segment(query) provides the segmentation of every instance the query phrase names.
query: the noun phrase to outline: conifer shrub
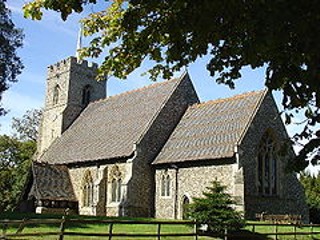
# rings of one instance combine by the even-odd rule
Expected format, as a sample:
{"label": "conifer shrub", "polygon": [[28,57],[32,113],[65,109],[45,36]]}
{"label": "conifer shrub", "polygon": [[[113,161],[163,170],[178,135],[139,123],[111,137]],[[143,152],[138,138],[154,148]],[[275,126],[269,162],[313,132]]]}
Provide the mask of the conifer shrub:
{"label": "conifer shrub", "polygon": [[242,216],[241,212],[235,210],[233,206],[235,203],[230,195],[226,191],[226,187],[221,185],[218,181],[213,181],[212,186],[205,188],[208,190],[203,192],[203,198],[193,198],[193,203],[189,205],[188,210],[188,216],[193,219],[198,221],[200,223],[208,225],[208,231],[216,233],[223,233],[227,228],[228,232],[233,231],[237,231],[244,226],[245,222]]}

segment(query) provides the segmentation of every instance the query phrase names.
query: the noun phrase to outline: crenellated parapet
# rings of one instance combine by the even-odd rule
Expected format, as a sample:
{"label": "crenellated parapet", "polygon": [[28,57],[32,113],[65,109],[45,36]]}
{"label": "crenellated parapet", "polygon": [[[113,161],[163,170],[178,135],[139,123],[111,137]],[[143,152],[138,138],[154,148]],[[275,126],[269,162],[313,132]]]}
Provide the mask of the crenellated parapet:
{"label": "crenellated parapet", "polygon": [[82,72],[84,71],[95,75],[98,68],[98,64],[85,60],[78,61],[76,57],[71,56],[67,58],[49,66],[48,67],[48,79],[52,78],[57,76],[57,74],[69,71],[73,69],[81,70]]}
{"label": "crenellated parapet", "polygon": [[106,94],[106,81],[97,81],[96,79],[98,64],[84,60],[78,61],[76,57],[71,56],[52,65],[48,66],[46,92],[45,106],[41,128],[41,134],[39,142],[39,151],[40,153],[50,146],[50,144],[66,130],[79,115],[82,111],[90,102],[105,98]]}

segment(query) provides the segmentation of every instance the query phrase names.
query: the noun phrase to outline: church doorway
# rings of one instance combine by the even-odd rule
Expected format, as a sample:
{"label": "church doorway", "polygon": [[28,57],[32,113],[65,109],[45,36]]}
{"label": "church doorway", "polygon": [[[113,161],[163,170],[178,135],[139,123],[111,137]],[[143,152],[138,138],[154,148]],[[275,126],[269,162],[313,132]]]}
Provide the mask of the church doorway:
{"label": "church doorway", "polygon": [[190,198],[188,196],[184,195],[182,199],[182,205],[181,210],[182,208],[182,215],[181,213],[182,219],[186,220],[184,219],[188,219],[188,214],[190,202]]}

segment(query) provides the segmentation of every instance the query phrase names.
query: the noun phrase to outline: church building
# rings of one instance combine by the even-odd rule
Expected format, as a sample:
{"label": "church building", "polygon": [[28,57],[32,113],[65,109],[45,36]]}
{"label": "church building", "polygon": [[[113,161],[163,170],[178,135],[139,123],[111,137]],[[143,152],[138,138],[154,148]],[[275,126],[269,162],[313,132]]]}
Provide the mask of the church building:
{"label": "church building", "polygon": [[287,164],[294,155],[292,147],[285,156],[279,155],[279,147],[289,139],[272,95],[266,90],[250,92],[224,99],[219,99],[201,103],[187,73],[177,78],[106,98],[106,83],[95,81],[97,65],[70,57],[62,61],[48,67],[46,99],[38,145],[38,152],[32,165],[32,177],[27,187],[26,198],[34,204],[36,213],[62,213],[68,207],[72,213],[87,215],[112,216],[150,217],[172,219],[184,219],[187,204],[192,203],[194,197],[201,197],[204,191],[215,179],[225,186],[236,202],[236,208],[244,212],[246,218],[254,218],[256,214],[264,212],[271,214],[301,214],[307,220],[308,214],[302,187],[295,174],[286,171]]}

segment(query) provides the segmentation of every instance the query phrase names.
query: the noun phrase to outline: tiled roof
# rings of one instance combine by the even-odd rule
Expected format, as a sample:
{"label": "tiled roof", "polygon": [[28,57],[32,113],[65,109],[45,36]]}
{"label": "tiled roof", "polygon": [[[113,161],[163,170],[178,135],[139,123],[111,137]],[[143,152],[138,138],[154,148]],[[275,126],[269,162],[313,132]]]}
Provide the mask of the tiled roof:
{"label": "tiled roof", "polygon": [[69,128],[63,134],[60,138],[56,139],[46,152],[37,161],[56,164],[60,164],[82,162],[97,160],[103,160],[122,157],[130,157],[133,153],[133,147],[148,128],[153,119],[159,112],[164,104],[172,94],[176,87],[182,80],[185,76],[178,79],[174,79],[160,83],[154,84],[143,88],[128,92],[89,104],[89,105]]}
{"label": "tiled roof", "polygon": [[216,100],[198,104],[189,107],[167,142],[153,163],[158,164],[179,162],[225,158],[233,157],[235,145],[238,144],[255,114],[258,107],[265,95],[267,91],[258,91],[239,95],[229,98]]}
{"label": "tiled roof", "polygon": [[34,162],[32,167],[33,175],[33,184],[29,196],[33,196],[37,199],[58,200],[77,201],[72,186],[67,166],[61,165],[52,165],[44,163],[40,163]]}

